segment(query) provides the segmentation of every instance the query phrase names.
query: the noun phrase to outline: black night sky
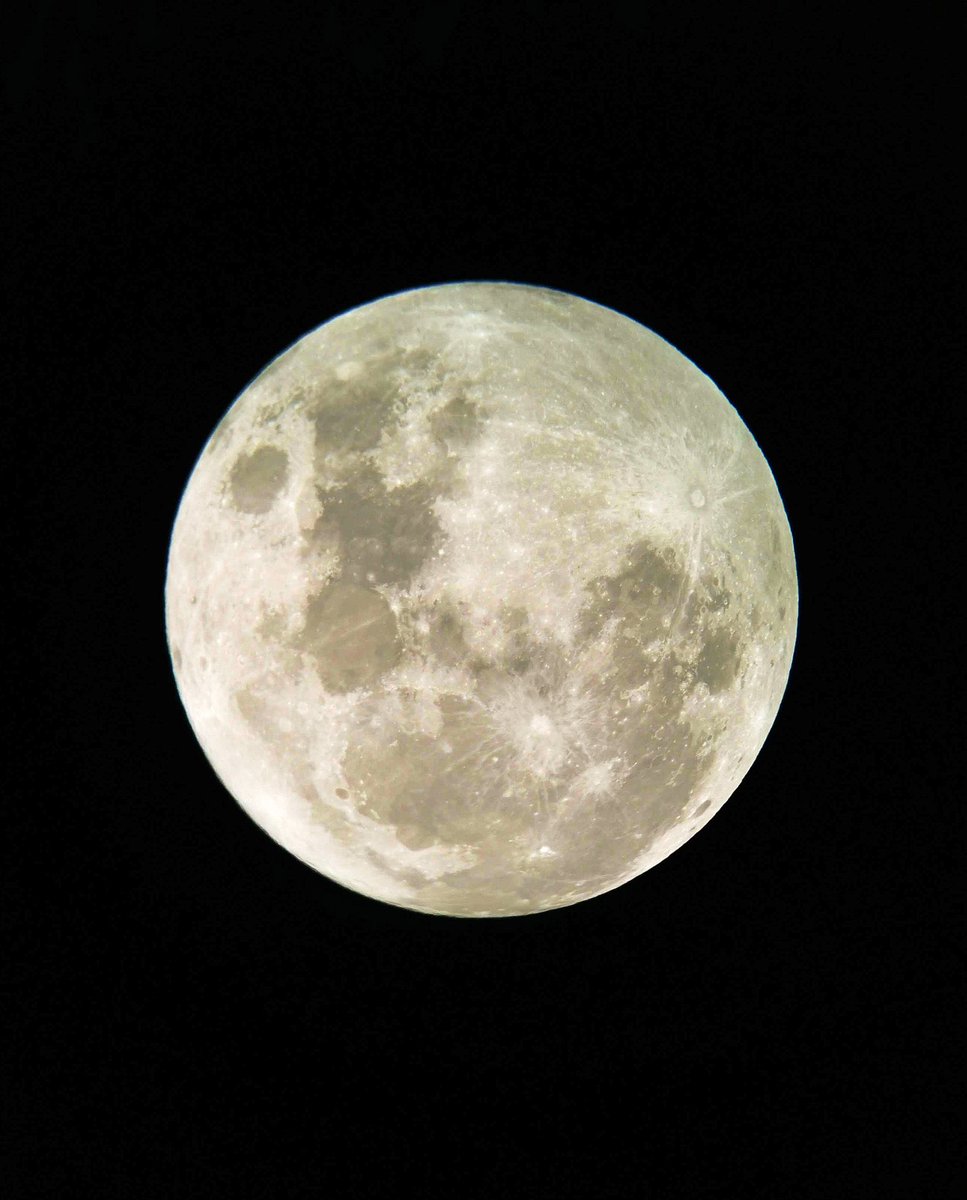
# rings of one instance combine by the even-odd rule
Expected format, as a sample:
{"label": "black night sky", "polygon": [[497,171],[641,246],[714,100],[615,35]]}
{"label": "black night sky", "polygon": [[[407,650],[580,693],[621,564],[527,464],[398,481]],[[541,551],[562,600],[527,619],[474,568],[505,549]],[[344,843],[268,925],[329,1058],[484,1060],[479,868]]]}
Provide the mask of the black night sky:
{"label": "black night sky", "polygon": [[[8,370],[5,378],[8,754],[16,769],[4,792],[5,1195],[21,1198],[335,1197],[510,1198],[952,1197],[964,1140],[958,873],[963,859],[960,662],[954,657],[959,504],[954,493],[963,332],[954,196],[956,35],[949,6],[722,6],[706,15],[677,4],[318,4],[307,18],[266,5],[35,3],[12,21],[3,45]],[[485,922],[426,917],[364,899],[313,873],[256,829],[215,779],[179,707],[164,641],[162,593],[168,537],[183,484],[217,419],[260,368],[305,332],[348,308],[411,286],[492,278],[559,287],[623,312],[658,332],[714,378],[754,433],[776,476],[796,542],[801,612],[797,653],[784,703],[766,746],[736,794],[702,833],[648,874],[589,903],[537,916]]]}

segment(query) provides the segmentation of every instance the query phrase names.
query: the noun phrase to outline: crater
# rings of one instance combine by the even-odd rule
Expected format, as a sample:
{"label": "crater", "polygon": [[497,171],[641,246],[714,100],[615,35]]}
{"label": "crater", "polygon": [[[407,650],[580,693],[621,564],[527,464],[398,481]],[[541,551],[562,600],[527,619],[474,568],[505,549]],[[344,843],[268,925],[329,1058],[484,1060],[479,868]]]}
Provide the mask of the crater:
{"label": "crater", "polygon": [[311,599],[307,607],[304,627],[294,644],[313,659],[321,682],[330,691],[344,693],[370,684],[398,661],[401,653],[401,645],[395,616],[386,599],[376,591],[353,584],[335,583],[327,586]]}
{"label": "crater", "polygon": [[269,511],[286,482],[288,471],[288,457],[279,447],[265,445],[239,457],[231,469],[229,482],[233,505],[240,511],[252,514],[261,514]]}

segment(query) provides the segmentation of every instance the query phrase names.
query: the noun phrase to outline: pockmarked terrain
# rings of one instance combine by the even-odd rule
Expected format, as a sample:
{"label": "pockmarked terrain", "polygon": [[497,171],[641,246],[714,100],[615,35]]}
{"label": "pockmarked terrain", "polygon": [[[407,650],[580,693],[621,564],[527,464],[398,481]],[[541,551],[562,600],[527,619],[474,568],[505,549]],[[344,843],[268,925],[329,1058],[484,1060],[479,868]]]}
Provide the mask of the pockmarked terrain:
{"label": "pockmarked terrain", "polygon": [[193,728],[220,779],[244,809],[279,843],[330,878],[379,900],[427,912],[467,916],[515,915],[571,904],[616,887],[668,856],[713,816],[749,770],[775,718],[788,677],[796,632],[797,586],[791,532],[768,464],[736,411],[708,378],[660,337],[614,311],[564,293],[513,284],[467,283],[407,291],[348,312],[302,338],[249,385],[216,428],[185,488],[172,535],[166,589],[167,632],[177,685]]}

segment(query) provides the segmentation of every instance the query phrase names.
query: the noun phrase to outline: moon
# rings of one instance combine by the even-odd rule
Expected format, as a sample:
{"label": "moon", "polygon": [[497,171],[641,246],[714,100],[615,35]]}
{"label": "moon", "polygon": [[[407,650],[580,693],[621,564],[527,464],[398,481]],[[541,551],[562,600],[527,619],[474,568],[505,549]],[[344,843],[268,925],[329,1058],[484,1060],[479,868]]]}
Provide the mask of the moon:
{"label": "moon", "polygon": [[303,336],[249,384],[218,424],[191,473],[172,530],[165,591],[166,632],[178,690],[199,744],[232,797],[272,838],[323,875],[373,899],[427,913],[472,917],[520,915],[571,905],[620,886],[669,856],[712,818],[749,771],[774,721],[790,673],[799,597],[791,532],[770,467],[739,415],[707,376],[659,336],[614,310],[561,291],[510,283],[470,282],[408,290],[353,309]]}

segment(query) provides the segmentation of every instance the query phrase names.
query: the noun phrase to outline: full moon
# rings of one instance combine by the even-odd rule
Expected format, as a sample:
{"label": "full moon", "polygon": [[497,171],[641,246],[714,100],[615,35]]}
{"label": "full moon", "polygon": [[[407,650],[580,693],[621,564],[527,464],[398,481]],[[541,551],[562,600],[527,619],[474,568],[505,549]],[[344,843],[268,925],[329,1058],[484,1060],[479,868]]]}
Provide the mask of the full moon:
{"label": "full moon", "polygon": [[666,858],[712,818],[750,769],[775,719],[789,674],[797,625],[798,594],[792,536],[770,467],[739,415],[707,376],[655,333],[611,309],[560,291],[508,283],[470,282],[410,290],[355,308],[303,336],[249,384],[218,424],[191,473],[173,525],[165,592],[167,636],[177,687],[195,734],[216,773],[243,809],[280,845],[332,880],[377,900],[428,913],[481,918],[525,914],[570,905],[615,888]]}

